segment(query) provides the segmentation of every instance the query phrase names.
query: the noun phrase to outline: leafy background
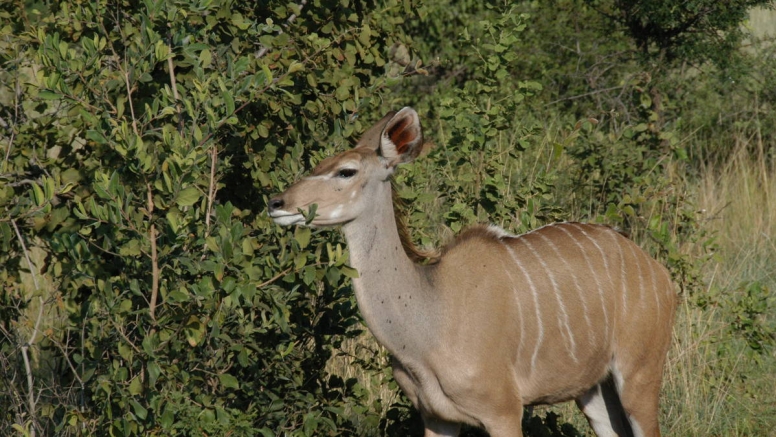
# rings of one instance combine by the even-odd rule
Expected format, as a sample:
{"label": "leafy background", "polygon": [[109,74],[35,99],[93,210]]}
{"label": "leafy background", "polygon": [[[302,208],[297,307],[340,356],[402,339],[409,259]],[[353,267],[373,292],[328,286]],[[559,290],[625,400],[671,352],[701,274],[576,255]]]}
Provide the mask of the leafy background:
{"label": "leafy background", "polygon": [[[336,230],[280,229],[265,216],[266,201],[325,157],[344,149],[385,112],[409,105],[420,111],[428,142],[426,155],[397,173],[397,187],[418,245],[441,245],[468,224],[488,221],[518,233],[557,219],[594,221],[619,226],[671,269],[683,296],[664,386],[662,421],[667,435],[767,435],[776,424],[774,287],[776,283],[774,169],[774,51],[771,22],[773,2],[704,0],[675,6],[671,1],[562,0],[541,2],[302,0],[249,3],[224,0],[22,1],[0,3],[0,284],[0,432],[4,435],[419,435],[419,418],[391,378],[385,354],[365,332],[353,301],[346,245]],[[527,435],[584,435],[592,432],[572,407],[536,408],[523,422]]]}

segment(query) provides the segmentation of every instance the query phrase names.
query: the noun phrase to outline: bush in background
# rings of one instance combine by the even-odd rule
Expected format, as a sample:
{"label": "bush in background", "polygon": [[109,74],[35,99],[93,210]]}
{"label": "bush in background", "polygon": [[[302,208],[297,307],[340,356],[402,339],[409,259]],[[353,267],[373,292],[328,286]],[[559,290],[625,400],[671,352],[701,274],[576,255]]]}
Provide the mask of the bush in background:
{"label": "bush in background", "polygon": [[[719,308],[731,321],[729,334],[762,354],[773,342],[768,288],[758,282],[744,283],[731,298],[702,288],[701,271],[713,244],[685,186],[710,158],[726,156],[721,142],[702,150],[688,137],[716,138],[731,130],[760,133],[760,145],[772,142],[764,115],[774,102],[762,76],[773,59],[746,58],[751,71],[703,61],[711,40],[671,41],[671,50],[697,50],[697,69],[675,62],[654,66],[666,53],[655,38],[635,35],[632,21],[610,20],[614,9],[637,18],[646,10],[623,10],[623,2],[521,2],[505,5],[473,1],[422,3],[386,0],[377,5],[359,0],[241,3],[228,0],[2,4],[0,95],[4,147],[0,170],[0,281],[0,432],[30,435],[405,435],[417,431],[417,415],[406,400],[378,399],[357,379],[326,370],[326,363],[363,330],[351,295],[347,248],[337,232],[273,227],[264,210],[268,199],[329,154],[345,148],[386,111],[411,104],[420,111],[430,145],[428,155],[402,169],[395,177],[418,243],[438,245],[467,225],[488,220],[518,233],[555,220],[596,220],[625,229],[671,268],[690,301],[699,308]],[[578,435],[578,430],[553,411],[525,419],[528,435]],[[355,356],[377,385],[397,388],[378,356]],[[729,30],[741,14],[704,22],[704,31]],[[655,26],[671,27],[698,12],[683,8],[674,22],[664,14]],[[753,116],[725,118],[723,100]],[[732,73],[741,74],[741,89],[726,86]],[[765,162],[772,159],[765,147],[755,148]],[[711,18],[721,11],[695,5]],[[637,2],[658,9],[662,2]],[[751,93],[761,100],[749,107]]]}

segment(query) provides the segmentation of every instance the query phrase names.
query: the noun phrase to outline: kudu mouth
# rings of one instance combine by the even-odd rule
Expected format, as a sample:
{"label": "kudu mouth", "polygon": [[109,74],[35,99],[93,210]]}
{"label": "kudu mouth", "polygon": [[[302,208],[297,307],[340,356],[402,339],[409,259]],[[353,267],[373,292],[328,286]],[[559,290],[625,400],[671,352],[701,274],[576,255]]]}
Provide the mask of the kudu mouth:
{"label": "kudu mouth", "polygon": [[283,226],[289,226],[297,224],[304,224],[307,220],[301,212],[291,212],[284,209],[285,205],[285,201],[280,197],[275,197],[270,200],[268,204],[268,216],[277,224]]}

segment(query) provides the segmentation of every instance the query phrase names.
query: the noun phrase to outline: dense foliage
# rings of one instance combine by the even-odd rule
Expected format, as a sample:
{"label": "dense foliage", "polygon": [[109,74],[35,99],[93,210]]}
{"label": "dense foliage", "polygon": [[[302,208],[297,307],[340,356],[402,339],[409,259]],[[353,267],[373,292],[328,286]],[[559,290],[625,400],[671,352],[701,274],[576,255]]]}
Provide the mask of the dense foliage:
{"label": "dense foliage", "polygon": [[[441,2],[340,0],[238,2],[231,0],[95,0],[70,2],[6,2],[0,6],[0,145],[0,433],[27,435],[400,435],[418,425],[405,399],[390,405],[372,397],[358,380],[327,371],[326,364],[344,341],[362,330],[350,288],[347,250],[337,232],[277,228],[265,215],[266,200],[327,155],[344,148],[384,112],[410,104],[419,110],[431,143],[429,154],[397,174],[397,185],[420,244],[435,244],[474,221],[492,221],[517,233],[556,219],[599,220],[628,230],[671,268],[687,295],[700,305],[722,305],[738,318],[732,328],[758,351],[771,345],[773,332],[759,317],[772,306],[760,284],[748,284],[745,298],[728,300],[698,292],[698,266],[707,252],[683,253],[683,244],[711,245],[679,183],[700,153],[681,140],[691,127],[713,136],[713,112],[691,118],[682,111],[704,95],[682,73],[680,58],[691,57],[708,80],[706,102],[724,98],[724,65],[712,66],[709,53],[733,52],[740,37],[735,30],[753,1],[700,3],[673,10],[668,2],[579,1],[486,3],[474,0]],[[572,435],[577,431],[553,414],[525,419],[536,435]],[[396,387],[388,373],[370,357],[358,358],[380,384]],[[770,106],[776,99],[753,73],[742,80]],[[667,57],[672,63],[652,68]]]}

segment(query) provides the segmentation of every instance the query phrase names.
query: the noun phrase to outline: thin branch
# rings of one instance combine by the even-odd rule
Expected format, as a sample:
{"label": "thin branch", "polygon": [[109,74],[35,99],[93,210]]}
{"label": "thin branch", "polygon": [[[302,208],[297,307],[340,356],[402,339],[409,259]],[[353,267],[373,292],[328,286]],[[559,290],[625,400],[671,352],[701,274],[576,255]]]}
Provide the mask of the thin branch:
{"label": "thin branch", "polygon": [[127,100],[129,104],[130,108],[130,112],[132,117],[132,124],[134,133],[139,136],[139,133],[137,125],[137,121],[135,116],[134,107],[132,99],[132,92],[131,85],[129,79],[129,72],[125,70],[124,75],[125,83],[127,90]]}
{"label": "thin branch", "polygon": [[77,370],[71,360],[67,350],[60,341],[52,341],[53,344],[59,349],[68,365],[71,371],[73,376],[78,381],[83,391],[84,387],[84,383]]}
{"label": "thin branch", "polygon": [[[210,176],[208,194],[208,203],[206,215],[205,240],[209,235],[212,209],[217,189],[215,181],[215,175],[217,160],[217,153],[218,153],[216,145],[214,144],[211,149],[211,161]],[[203,258],[208,244],[204,243]]]}
{"label": "thin branch", "polygon": [[[121,257],[121,255],[112,251],[105,249],[89,239],[79,233],[80,238],[88,244],[101,251],[106,254],[108,254],[117,257]],[[108,223],[99,220],[93,219],[99,223]]]}
{"label": "thin branch", "polygon": [[168,33],[168,47],[170,51],[170,55],[168,55],[167,60],[171,87],[176,104],[178,114],[179,122],[179,132],[182,136],[184,127],[182,109],[180,102],[179,94],[177,88],[177,83],[174,70],[174,65],[172,53],[173,53],[172,42],[172,35]]}
{"label": "thin branch", "polygon": [[153,195],[150,183],[147,183],[147,202],[148,216],[151,221],[149,232],[149,236],[151,247],[152,279],[152,291],[149,306],[149,312],[151,317],[155,322],[155,309],[157,305],[160,275],[158,263],[158,259],[156,235],[156,229],[153,220],[154,203],[153,202]]}
{"label": "thin branch", "polygon": [[[29,358],[29,347],[34,344],[43,314],[44,302],[41,296],[38,296],[39,300],[39,308],[38,315],[29,339],[21,348],[22,355],[24,360],[28,390],[28,400],[29,412],[32,424],[30,431],[30,436],[35,437],[37,421],[36,416],[36,402],[34,392],[34,383],[31,365]],[[21,234],[14,220],[10,220],[22,248],[29,269],[32,276],[36,294],[38,292],[39,286],[34,266],[31,261],[29,254]]]}
{"label": "thin branch", "polygon": [[124,326],[120,325],[113,320],[111,318],[111,323],[122,338],[134,349],[136,353],[141,354],[143,353],[129,338],[124,331]]}
{"label": "thin branch", "polygon": [[[105,27],[101,16],[98,16],[97,22],[101,31],[108,42],[108,46],[116,60],[116,64],[120,72],[122,73],[127,91],[127,99],[130,107],[130,111],[132,118],[132,124],[134,133],[139,136],[139,133],[132,98],[132,89],[129,77],[129,71],[125,69],[119,60],[121,59],[118,55],[113,45],[109,33]],[[125,50],[124,62],[126,63],[126,52]]]}
{"label": "thin branch", "polygon": [[262,283],[257,286],[257,288],[261,288],[272,283],[280,278],[289,272],[294,267],[290,267],[286,269],[277,274],[273,277]]}
{"label": "thin branch", "polygon": [[15,137],[15,126],[18,122],[19,102],[21,94],[21,89],[18,76],[18,69],[16,69],[17,73],[15,76],[15,84],[14,107],[14,116],[13,125],[9,126],[11,132],[2,166],[0,166],[0,171],[4,172],[6,167],[7,161],[9,160],[11,151]]}
{"label": "thin branch", "polygon": [[22,185],[36,185],[36,181],[29,179],[22,179],[17,181],[8,183],[7,185],[11,187],[18,187]]}
{"label": "thin branch", "polygon": [[[15,231],[17,237],[23,250],[24,255],[32,276],[35,289],[38,290],[39,286],[37,278],[34,267],[29,256],[28,251],[25,244],[20,232],[14,220],[9,220]],[[34,342],[35,331],[32,336],[31,342]]]}

